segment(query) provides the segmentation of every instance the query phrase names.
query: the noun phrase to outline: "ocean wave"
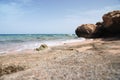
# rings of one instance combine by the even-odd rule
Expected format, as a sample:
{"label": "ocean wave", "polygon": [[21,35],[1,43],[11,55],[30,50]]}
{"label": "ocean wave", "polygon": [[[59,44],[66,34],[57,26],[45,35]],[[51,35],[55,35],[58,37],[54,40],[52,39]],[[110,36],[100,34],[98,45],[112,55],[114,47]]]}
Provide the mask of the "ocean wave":
{"label": "ocean wave", "polygon": [[[60,45],[64,43],[62,43],[63,41],[70,42],[74,42],[70,39],[77,39],[75,35],[73,34],[0,34],[0,53],[3,53],[5,51],[9,51],[7,52],[14,50],[21,51],[19,50],[29,49],[33,49],[38,47],[41,46],[39,45],[44,43],[47,44],[49,46]],[[66,41],[66,40],[70,40],[71,41]]]}
{"label": "ocean wave", "polygon": [[11,43],[17,43],[26,42],[23,40],[3,40],[5,41],[0,41],[0,44]]}

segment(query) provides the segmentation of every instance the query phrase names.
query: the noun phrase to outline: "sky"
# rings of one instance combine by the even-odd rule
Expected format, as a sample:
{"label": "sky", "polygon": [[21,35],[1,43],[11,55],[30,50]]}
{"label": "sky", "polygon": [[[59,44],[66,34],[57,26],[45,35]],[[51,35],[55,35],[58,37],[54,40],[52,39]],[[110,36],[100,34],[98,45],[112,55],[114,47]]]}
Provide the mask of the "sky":
{"label": "sky", "polygon": [[79,25],[89,23],[94,23],[94,24],[99,21],[102,21],[102,15],[110,11],[116,10],[120,10],[120,0],[0,0],[0,34],[72,34],[76,31],[75,30]]}

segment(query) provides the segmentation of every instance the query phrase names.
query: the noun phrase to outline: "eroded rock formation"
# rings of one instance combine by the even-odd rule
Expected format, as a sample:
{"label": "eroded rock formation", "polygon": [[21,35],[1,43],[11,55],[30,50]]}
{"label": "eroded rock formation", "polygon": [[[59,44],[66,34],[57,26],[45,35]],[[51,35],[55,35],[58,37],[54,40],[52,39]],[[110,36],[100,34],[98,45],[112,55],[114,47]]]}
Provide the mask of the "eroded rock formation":
{"label": "eroded rock formation", "polygon": [[103,18],[103,22],[98,22],[95,24],[83,24],[80,26],[78,26],[76,30],[75,31],[75,32],[78,37],[92,38],[95,37],[93,38],[102,37],[109,37],[113,36],[120,35],[120,10],[116,10],[118,11],[113,11],[106,14],[104,14],[102,18]]}
{"label": "eroded rock formation", "polygon": [[103,23],[104,27],[112,33],[120,33],[120,10],[118,10],[116,11],[110,12],[104,15],[103,15],[102,19],[103,17]]}
{"label": "eroded rock formation", "polygon": [[93,36],[96,31],[96,25],[92,24],[82,24],[80,27],[79,25],[75,31],[78,37],[85,37],[90,38],[88,37],[93,37]]}

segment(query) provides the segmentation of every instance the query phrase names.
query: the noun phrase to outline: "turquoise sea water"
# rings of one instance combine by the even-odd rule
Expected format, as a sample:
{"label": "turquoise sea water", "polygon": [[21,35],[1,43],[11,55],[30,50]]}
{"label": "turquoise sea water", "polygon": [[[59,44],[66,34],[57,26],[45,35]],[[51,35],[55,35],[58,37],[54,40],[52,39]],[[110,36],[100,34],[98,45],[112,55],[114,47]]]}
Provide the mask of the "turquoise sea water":
{"label": "turquoise sea water", "polygon": [[59,44],[63,41],[74,40],[72,39],[77,39],[76,35],[74,34],[0,34],[0,53],[4,53],[10,51],[14,51],[14,50],[18,51],[26,49],[33,49],[40,46],[40,44],[44,43],[48,45],[54,45]]}

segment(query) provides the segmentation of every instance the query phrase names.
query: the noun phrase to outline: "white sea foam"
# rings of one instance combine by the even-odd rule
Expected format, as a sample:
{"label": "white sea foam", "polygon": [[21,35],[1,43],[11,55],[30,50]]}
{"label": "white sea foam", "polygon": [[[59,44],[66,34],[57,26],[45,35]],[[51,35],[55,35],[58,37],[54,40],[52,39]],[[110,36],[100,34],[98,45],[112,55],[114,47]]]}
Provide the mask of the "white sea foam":
{"label": "white sea foam", "polygon": [[5,53],[7,53],[13,51],[20,51],[28,49],[33,49],[38,48],[41,44],[45,44],[49,46],[54,46],[63,45],[65,43],[80,42],[85,40],[85,38],[81,38],[75,39],[76,36],[74,35],[58,34],[35,34],[31,35],[25,34],[26,35],[22,34],[7,34],[5,35],[0,35],[0,54]]}
{"label": "white sea foam", "polygon": [[51,41],[37,42],[33,42],[25,43],[24,45],[20,45],[22,46],[17,48],[19,49],[16,49],[16,51],[21,51],[27,49],[33,49],[38,48],[41,44],[45,44],[49,46],[56,46],[63,45],[65,43],[70,43],[77,42],[81,42],[87,40],[84,38],[77,38],[79,39],[75,39],[65,40],[55,40],[57,41],[53,40],[55,41]]}
{"label": "white sea foam", "polygon": [[61,42],[64,43],[70,43],[77,42],[81,42],[87,40],[84,38],[80,38],[78,39],[72,39]]}
{"label": "white sea foam", "polygon": [[[23,42],[12,42],[14,41],[10,42],[9,41],[9,45],[6,40],[6,43],[2,45],[1,43],[0,47],[0,54],[5,53],[7,53],[13,51],[20,51],[28,49],[33,49],[38,48],[41,44],[45,44],[49,46],[54,46],[63,45],[65,43],[80,42],[84,41],[85,39],[86,38],[82,38],[72,39],[75,37],[68,38],[64,38],[66,39],[62,38],[65,36],[63,34],[63,37],[61,37],[61,35],[59,39],[55,38],[57,39],[51,39],[51,37],[45,40],[39,40],[41,41],[37,40],[36,41],[34,40],[32,41],[31,39],[27,41]],[[55,37],[54,35],[52,38]],[[34,38],[35,37],[31,38],[34,39]],[[25,38],[24,40],[26,40]]]}

